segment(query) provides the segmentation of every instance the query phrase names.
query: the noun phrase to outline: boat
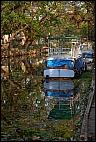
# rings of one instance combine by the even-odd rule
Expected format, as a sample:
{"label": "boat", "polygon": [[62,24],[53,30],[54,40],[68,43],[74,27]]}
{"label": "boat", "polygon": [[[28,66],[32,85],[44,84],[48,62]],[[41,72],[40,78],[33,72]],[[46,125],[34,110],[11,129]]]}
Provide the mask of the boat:
{"label": "boat", "polygon": [[62,79],[69,78],[74,78],[77,74],[81,74],[83,70],[84,72],[85,68],[85,63],[82,57],[79,54],[77,57],[73,57],[69,55],[65,54],[67,55],[58,55],[52,56],[47,58],[45,62],[44,77],[47,78],[64,78]]}
{"label": "boat", "polygon": [[[58,42],[58,38],[54,37],[56,38],[52,38],[49,40],[48,55],[48,56],[45,61],[44,76],[46,78],[54,79],[63,78],[61,79],[69,78],[73,78],[78,74],[80,75],[81,74],[84,69],[85,71],[85,64],[83,59],[81,55],[80,54],[81,52],[78,46],[76,46],[76,45],[69,48],[70,47],[63,47],[63,45],[61,46],[58,45],[61,44],[61,40],[60,39],[59,44],[56,43],[59,43],[53,40],[57,40]],[[72,41],[72,37],[65,37],[62,39],[68,39],[66,40],[71,39]]]}
{"label": "boat", "polygon": [[86,51],[82,51],[82,56],[84,61],[86,65],[86,70],[92,70],[94,62],[94,54],[93,50],[84,50]]}
{"label": "boat", "polygon": [[63,56],[62,56],[54,55],[56,56],[48,57],[48,60],[47,58],[45,65],[46,63],[46,69],[44,71],[44,77],[48,78],[51,77],[49,78],[53,77],[55,78],[62,77],[60,78],[70,77],[74,77],[74,73],[73,69],[74,65],[73,60],[72,58],[66,58]]}
{"label": "boat", "polygon": [[85,50],[87,51],[82,51],[82,56],[84,60],[85,58],[85,62],[88,63],[92,63],[93,62],[94,52],[91,50]]}

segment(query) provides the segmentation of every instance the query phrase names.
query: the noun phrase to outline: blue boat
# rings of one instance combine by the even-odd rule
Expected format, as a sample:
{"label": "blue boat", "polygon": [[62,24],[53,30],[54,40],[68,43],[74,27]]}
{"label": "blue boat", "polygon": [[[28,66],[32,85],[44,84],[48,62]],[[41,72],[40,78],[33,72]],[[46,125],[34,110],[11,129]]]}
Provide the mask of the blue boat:
{"label": "blue boat", "polygon": [[86,70],[92,70],[93,65],[94,63],[93,62],[94,58],[94,54],[93,50],[85,50],[87,51],[82,51],[82,56],[86,65]]}
{"label": "blue boat", "polygon": [[85,58],[86,63],[92,63],[93,61],[94,56],[94,52],[90,50],[86,50],[88,51],[82,51],[82,56],[84,60]]}

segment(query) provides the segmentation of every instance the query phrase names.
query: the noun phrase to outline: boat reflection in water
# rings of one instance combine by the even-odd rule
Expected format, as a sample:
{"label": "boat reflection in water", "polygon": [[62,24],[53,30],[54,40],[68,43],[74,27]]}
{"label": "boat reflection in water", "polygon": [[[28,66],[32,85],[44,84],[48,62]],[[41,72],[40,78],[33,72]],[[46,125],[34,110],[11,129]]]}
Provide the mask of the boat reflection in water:
{"label": "boat reflection in water", "polygon": [[70,119],[78,112],[80,112],[77,110],[80,110],[79,102],[80,98],[80,94],[78,93],[74,94],[74,84],[72,80],[62,80],[64,81],[58,80],[51,80],[47,81],[47,79],[44,83],[44,89],[45,95],[46,107],[48,114],[48,118],[51,119]]}

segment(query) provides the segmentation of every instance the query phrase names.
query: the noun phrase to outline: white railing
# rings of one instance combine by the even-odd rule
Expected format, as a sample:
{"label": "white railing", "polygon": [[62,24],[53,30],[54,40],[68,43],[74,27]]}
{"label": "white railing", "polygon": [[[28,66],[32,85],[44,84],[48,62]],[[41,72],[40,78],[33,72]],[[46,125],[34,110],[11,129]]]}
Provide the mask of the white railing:
{"label": "white railing", "polygon": [[60,55],[68,53],[69,55],[71,52],[71,48],[63,48],[57,47],[59,48],[51,47],[53,48],[48,48],[48,56],[53,55]]}

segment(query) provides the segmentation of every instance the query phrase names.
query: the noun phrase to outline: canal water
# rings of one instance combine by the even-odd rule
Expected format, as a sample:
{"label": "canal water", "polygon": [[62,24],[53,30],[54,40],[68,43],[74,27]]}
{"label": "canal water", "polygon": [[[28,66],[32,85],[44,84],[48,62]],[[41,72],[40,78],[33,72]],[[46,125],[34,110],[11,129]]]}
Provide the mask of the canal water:
{"label": "canal water", "polygon": [[54,81],[44,80],[43,75],[43,70],[44,66],[41,59],[33,58],[29,56],[25,57],[2,59],[1,64],[1,141],[23,141],[40,140],[47,141],[52,140],[71,141],[75,141],[79,140],[80,130],[85,109],[87,104],[91,81],[92,76],[90,71],[85,72],[79,77],[75,79],[71,80],[64,80],[66,81],[56,80]]}

